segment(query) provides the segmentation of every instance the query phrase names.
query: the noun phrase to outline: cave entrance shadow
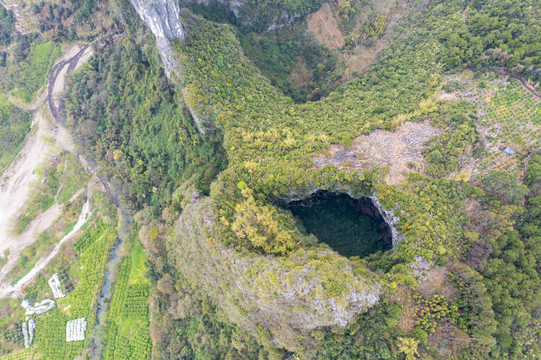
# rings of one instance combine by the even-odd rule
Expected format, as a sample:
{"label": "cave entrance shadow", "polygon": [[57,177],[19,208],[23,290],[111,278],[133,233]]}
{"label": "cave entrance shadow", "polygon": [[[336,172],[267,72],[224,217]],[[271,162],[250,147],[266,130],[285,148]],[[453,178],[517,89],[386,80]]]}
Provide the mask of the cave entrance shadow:
{"label": "cave entrance shadow", "polygon": [[294,216],[298,218],[305,228],[307,233],[315,235],[318,240],[327,244],[342,256],[350,257],[354,256],[365,257],[376,252],[390,250],[392,246],[392,231],[371,199],[366,197],[355,199],[346,194],[339,194],[321,190],[305,199],[288,203],[284,207],[292,212]]}

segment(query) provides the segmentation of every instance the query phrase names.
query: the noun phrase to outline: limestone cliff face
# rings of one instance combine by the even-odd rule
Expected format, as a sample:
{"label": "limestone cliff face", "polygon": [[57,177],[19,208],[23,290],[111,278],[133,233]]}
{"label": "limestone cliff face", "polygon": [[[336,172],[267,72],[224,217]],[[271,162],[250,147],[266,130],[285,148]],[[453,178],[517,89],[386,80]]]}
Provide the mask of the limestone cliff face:
{"label": "limestone cliff face", "polygon": [[156,38],[158,48],[161,54],[164,63],[166,75],[170,76],[173,71],[178,75],[179,69],[178,62],[174,55],[170,40],[175,39],[185,40],[185,35],[179,14],[179,8],[176,0],[130,0],[132,5],[136,10],[142,20],[150,29]]}
{"label": "limestone cliff face", "polygon": [[369,197],[380,213],[383,217],[386,223],[390,226],[392,233],[392,246],[394,250],[399,242],[404,239],[404,235],[399,229],[399,223],[400,219],[394,214],[393,210],[386,211],[382,207],[378,197],[376,194]]}
{"label": "limestone cliff face", "polygon": [[[132,5],[136,10],[140,17],[153,33],[156,38],[156,42],[162,58],[166,75],[171,79],[173,74],[179,79],[181,76],[181,65],[177,56],[174,51],[171,40],[177,39],[181,41],[185,41],[185,33],[182,25],[180,9],[176,0],[130,0]],[[200,115],[197,106],[186,104],[200,133],[205,134],[206,130],[205,125],[209,120]],[[186,98],[187,92],[182,88],[182,93]]]}
{"label": "limestone cliff face", "polygon": [[243,253],[224,246],[213,229],[217,224],[212,208],[212,201],[208,198],[195,200],[185,208],[175,227],[175,233],[169,244],[177,267],[189,280],[193,286],[210,297],[230,320],[245,330],[257,334],[258,327],[270,332],[274,345],[295,351],[297,335],[314,329],[331,326],[344,327],[356,316],[377,303],[380,296],[381,286],[372,274],[359,272],[348,260],[325,248],[318,248],[298,251],[285,257],[268,256]]}

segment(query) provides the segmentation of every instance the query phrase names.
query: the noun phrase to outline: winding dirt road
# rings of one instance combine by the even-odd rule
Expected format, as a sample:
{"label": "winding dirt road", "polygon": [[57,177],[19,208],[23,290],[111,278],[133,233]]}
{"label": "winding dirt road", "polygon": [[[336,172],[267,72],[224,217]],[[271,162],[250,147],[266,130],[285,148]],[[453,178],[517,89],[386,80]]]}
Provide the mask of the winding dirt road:
{"label": "winding dirt road", "polygon": [[47,92],[47,101],[49,109],[53,117],[57,122],[61,123],[63,122],[62,113],[65,108],[65,104],[61,100],[59,95],[65,91],[65,76],[71,73],[80,65],[88,59],[92,53],[89,49],[89,45],[87,44],[71,57],[67,59],[62,59],[54,65],[49,76]]}
{"label": "winding dirt road", "polygon": [[[37,109],[33,124],[33,129],[27,137],[21,150],[14,161],[0,177],[0,254],[4,254],[7,249],[10,253],[7,263],[0,269],[0,298],[15,290],[7,283],[6,275],[16,264],[22,250],[34,242],[35,234],[42,232],[52,225],[59,216],[61,211],[61,206],[55,204],[49,209],[37,217],[21,235],[13,235],[10,230],[13,219],[18,215],[30,193],[29,184],[33,181],[41,180],[34,174],[34,169],[48,159],[57,155],[60,151],[65,150],[75,153],[75,148],[69,132],[61,125],[63,104],[60,100],[60,94],[64,91],[65,79],[66,75],[72,72],[92,55],[92,48],[86,45],[81,48],[76,45],[72,45],[66,51],[63,57],[56,62],[49,77],[46,97],[39,97],[43,103],[37,104]],[[17,284],[18,289],[34,278],[35,274],[29,277],[25,276],[24,281]],[[50,261],[50,257],[45,262],[41,262],[38,271]],[[75,233],[69,233],[70,237]]]}

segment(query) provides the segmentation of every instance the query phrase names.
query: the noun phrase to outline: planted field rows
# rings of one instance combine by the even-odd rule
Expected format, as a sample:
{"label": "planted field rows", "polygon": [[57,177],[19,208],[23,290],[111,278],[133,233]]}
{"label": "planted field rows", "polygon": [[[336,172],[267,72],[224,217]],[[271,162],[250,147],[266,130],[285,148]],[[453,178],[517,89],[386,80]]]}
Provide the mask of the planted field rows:
{"label": "planted field rows", "polygon": [[528,155],[532,150],[541,148],[541,100],[522,86],[521,81],[508,77],[500,77],[490,74],[479,79],[473,79],[468,73],[456,78],[466,88],[458,94],[459,98],[474,103],[478,110],[478,117],[477,128],[485,143],[485,150],[482,158],[476,161],[475,166],[479,173],[485,173],[490,170],[506,171],[519,177],[523,176]]}

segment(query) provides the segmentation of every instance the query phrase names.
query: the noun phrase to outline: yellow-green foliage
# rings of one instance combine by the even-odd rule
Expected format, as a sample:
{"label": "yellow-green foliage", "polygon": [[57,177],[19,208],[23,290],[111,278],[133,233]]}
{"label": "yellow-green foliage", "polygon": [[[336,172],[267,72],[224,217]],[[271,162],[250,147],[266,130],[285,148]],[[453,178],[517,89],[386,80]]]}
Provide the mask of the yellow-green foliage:
{"label": "yellow-green foliage", "polygon": [[146,258],[142,246],[139,241],[130,240],[131,251],[123,258],[116,277],[113,295],[107,317],[110,324],[107,330],[106,347],[103,354],[105,359],[150,359],[152,344],[149,332],[149,314],[147,301],[149,296],[149,284],[146,275],[147,268],[145,264]]}
{"label": "yellow-green foliage", "polygon": [[9,165],[19,150],[26,135],[30,129],[31,116],[30,112],[25,111],[16,107],[9,102],[8,97],[4,94],[0,92],[0,174]]}
{"label": "yellow-green foliage", "polygon": [[64,204],[80,189],[85,186],[89,178],[88,174],[84,170],[74,155],[70,153],[65,153],[65,156],[62,157],[56,170],[61,174],[60,181],[62,187],[57,194],[57,200],[59,204]]}
{"label": "yellow-green foliage", "polygon": [[[70,277],[75,278],[75,289],[62,299],[56,299],[57,307],[41,316],[37,320],[38,326],[36,330],[34,342],[40,359],[49,359],[74,358],[82,355],[84,350],[93,340],[92,336],[96,319],[96,303],[103,281],[109,253],[116,238],[116,233],[114,229],[101,225],[96,225],[96,228],[92,228],[88,231],[92,233],[93,239],[73,264],[70,270]],[[85,317],[88,324],[85,334],[87,339],[82,342],[74,342],[66,343],[65,338],[67,321],[81,317]]]}
{"label": "yellow-green foliage", "polygon": [[236,213],[235,220],[231,226],[232,230],[239,239],[245,239],[249,241],[253,247],[264,252],[282,255],[293,249],[295,245],[292,235],[288,232],[292,231],[284,225],[288,219],[285,215],[277,219],[278,215],[276,209],[268,205],[258,205],[253,196],[251,191],[246,187],[243,191],[244,200],[236,205],[235,209]]}
{"label": "yellow-green foliage", "polygon": [[30,349],[26,349],[15,352],[5,356],[0,357],[1,360],[28,360],[39,359],[39,358],[35,349],[33,348],[28,348]]}
{"label": "yellow-green foliage", "polygon": [[[212,200],[208,198],[189,203],[185,208],[168,243],[169,252],[178,268],[186,278],[190,285],[207,294],[236,325],[255,336],[258,322],[273,314],[265,323],[265,328],[275,336],[274,343],[283,345],[288,341],[284,335],[295,329],[311,329],[317,326],[330,326],[346,322],[356,313],[364,311],[374,305],[380,295],[381,285],[374,279],[374,275],[361,266],[337,254],[329,249],[315,246],[312,238],[298,234],[304,245],[284,256],[260,255],[249,253],[241,245],[238,249],[226,248],[220,241],[220,236],[213,224],[219,223],[210,212]],[[224,297],[235,301],[222,301]]]}
{"label": "yellow-green foliage", "polygon": [[387,19],[382,15],[373,15],[363,29],[362,34],[365,40],[371,40],[379,38],[384,32],[387,25]]}
{"label": "yellow-green foliage", "polygon": [[45,160],[39,167],[35,169],[35,174],[39,178],[30,184],[31,190],[30,195],[24,205],[15,225],[15,231],[19,233],[23,232],[32,220],[55,204],[65,204],[79,189],[85,185],[88,180],[88,176],[74,156],[68,152],[64,152],[52,159]]}
{"label": "yellow-green foliage", "polygon": [[[482,158],[476,163],[479,173],[485,173],[491,170],[504,170],[519,177],[525,166],[523,160],[529,153],[534,152],[541,147],[541,100],[522,86],[521,82],[512,78],[488,74],[478,79],[472,78],[471,73],[466,73],[459,76],[451,78],[450,83],[459,87],[458,96],[463,99],[470,102],[476,106],[479,117],[479,128],[486,143]],[[510,146],[515,152],[512,156],[501,150]]]}
{"label": "yellow-green foliage", "polygon": [[[217,200],[223,224],[230,226],[236,238],[248,239],[264,252],[286,253],[299,239],[286,233],[277,241],[277,231],[264,232],[257,215],[244,211],[256,203],[242,197],[241,191],[236,185],[241,183],[253,191],[253,198],[260,201],[257,208],[264,209],[268,196],[283,196],[305,194],[315,188],[338,190],[342,189],[369,195],[375,190],[374,185],[381,181],[379,174],[339,171],[331,166],[315,169],[312,157],[326,150],[332,144],[350,144],[356,136],[369,133],[376,128],[391,129],[397,125],[396,119],[401,115],[418,120],[438,110],[438,102],[428,99],[439,87],[438,76],[433,75],[440,70],[435,60],[438,52],[437,41],[429,36],[415,47],[401,50],[401,56],[389,56],[377,67],[365,76],[330,94],[328,98],[315,103],[293,104],[290,99],[280,95],[246,58],[240,55],[238,42],[226,26],[213,24],[195,18],[186,13],[184,17],[191,36],[177,49],[186,68],[182,83],[190,94],[198,99],[198,108],[202,115],[212,118],[214,126],[224,130],[224,146],[229,156],[229,165],[212,194]],[[269,210],[261,211],[260,219],[267,215],[279,223],[277,211],[273,213]],[[426,240],[422,246],[430,245],[431,251],[437,251],[441,245]],[[232,239],[230,235],[224,234],[221,239]]]}
{"label": "yellow-green foliage", "polygon": [[40,42],[36,41],[30,45],[30,51],[28,56],[22,61],[17,61],[8,67],[8,73],[11,79],[10,89],[14,89],[14,95],[20,98],[25,102],[30,103],[34,98],[36,93],[42,86],[46,84],[47,77],[54,62],[61,54],[59,45],[51,41],[45,42]]}

